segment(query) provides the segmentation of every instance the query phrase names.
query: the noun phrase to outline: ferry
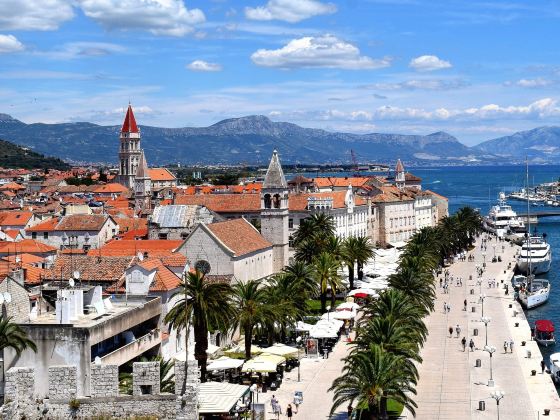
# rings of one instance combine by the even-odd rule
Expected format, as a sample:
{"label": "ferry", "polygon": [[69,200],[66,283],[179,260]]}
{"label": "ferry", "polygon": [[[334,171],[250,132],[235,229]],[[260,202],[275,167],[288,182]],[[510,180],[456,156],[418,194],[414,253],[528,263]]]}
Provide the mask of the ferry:
{"label": "ferry", "polygon": [[534,337],[538,344],[543,345],[547,347],[555,344],[555,340],[554,331],[555,331],[554,324],[549,320],[536,320],[535,323]]}
{"label": "ferry", "polygon": [[484,226],[486,230],[497,235],[498,237],[503,238],[507,235],[522,236],[526,231],[523,221],[518,217],[516,212],[512,208],[512,207],[506,204],[506,198],[505,193],[501,192],[498,197],[498,204],[492,207],[487,215],[484,219]]}
{"label": "ferry", "polygon": [[546,273],[550,270],[551,262],[551,248],[543,236],[535,235],[527,239],[523,242],[517,262],[518,269],[525,274],[537,274]]}

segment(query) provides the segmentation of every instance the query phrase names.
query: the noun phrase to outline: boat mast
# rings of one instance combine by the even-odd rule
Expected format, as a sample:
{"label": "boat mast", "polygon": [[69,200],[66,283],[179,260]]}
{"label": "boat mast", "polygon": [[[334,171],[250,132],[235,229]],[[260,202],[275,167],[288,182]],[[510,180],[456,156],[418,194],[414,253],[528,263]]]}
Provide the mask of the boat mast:
{"label": "boat mast", "polygon": [[528,293],[530,293],[531,288],[530,288],[532,281],[532,276],[531,243],[531,229],[529,197],[528,193],[529,189],[529,178],[528,161],[528,157],[526,157],[526,178],[527,200],[527,216],[528,226],[527,233],[528,259],[528,271],[527,275],[528,285]]}

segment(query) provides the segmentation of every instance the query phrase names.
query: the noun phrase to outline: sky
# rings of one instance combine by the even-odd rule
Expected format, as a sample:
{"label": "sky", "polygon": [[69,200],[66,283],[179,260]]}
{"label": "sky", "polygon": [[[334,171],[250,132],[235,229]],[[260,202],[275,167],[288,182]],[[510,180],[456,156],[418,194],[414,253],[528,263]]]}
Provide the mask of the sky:
{"label": "sky", "polygon": [[560,1],[433,0],[0,0],[0,111],[28,123],[87,121],[104,125],[121,123],[127,103],[132,102],[139,124],[167,127],[207,126],[223,119],[257,114],[307,127],[358,133],[378,132],[420,135],[444,130],[469,145],[522,130],[557,124],[560,114],[560,56],[557,48],[560,37]]}

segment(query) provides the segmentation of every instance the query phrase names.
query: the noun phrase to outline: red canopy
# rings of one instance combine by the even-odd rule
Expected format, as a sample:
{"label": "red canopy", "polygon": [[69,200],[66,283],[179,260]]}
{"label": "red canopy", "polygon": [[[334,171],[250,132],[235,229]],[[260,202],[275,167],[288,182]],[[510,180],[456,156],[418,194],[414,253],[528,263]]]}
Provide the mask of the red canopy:
{"label": "red canopy", "polygon": [[367,298],[369,295],[365,293],[360,293],[362,292],[354,294],[354,297],[359,298]]}
{"label": "red canopy", "polygon": [[546,332],[554,332],[555,329],[553,323],[549,320],[538,320],[535,322],[535,326],[537,331]]}

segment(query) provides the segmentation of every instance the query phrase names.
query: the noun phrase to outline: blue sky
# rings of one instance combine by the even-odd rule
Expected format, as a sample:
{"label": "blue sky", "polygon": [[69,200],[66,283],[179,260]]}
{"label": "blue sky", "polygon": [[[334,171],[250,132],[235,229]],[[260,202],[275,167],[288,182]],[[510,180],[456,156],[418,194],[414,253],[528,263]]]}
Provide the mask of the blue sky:
{"label": "blue sky", "polygon": [[89,121],[101,124],[119,124],[129,100],[134,104],[139,124],[175,127],[208,125],[225,118],[261,113],[277,121],[289,121],[304,126],[359,133],[382,132],[426,134],[444,130],[468,144],[539,126],[557,124],[559,116],[560,58],[558,51],[560,3],[553,1],[331,0],[0,0],[0,111],[27,122],[60,122]]}

